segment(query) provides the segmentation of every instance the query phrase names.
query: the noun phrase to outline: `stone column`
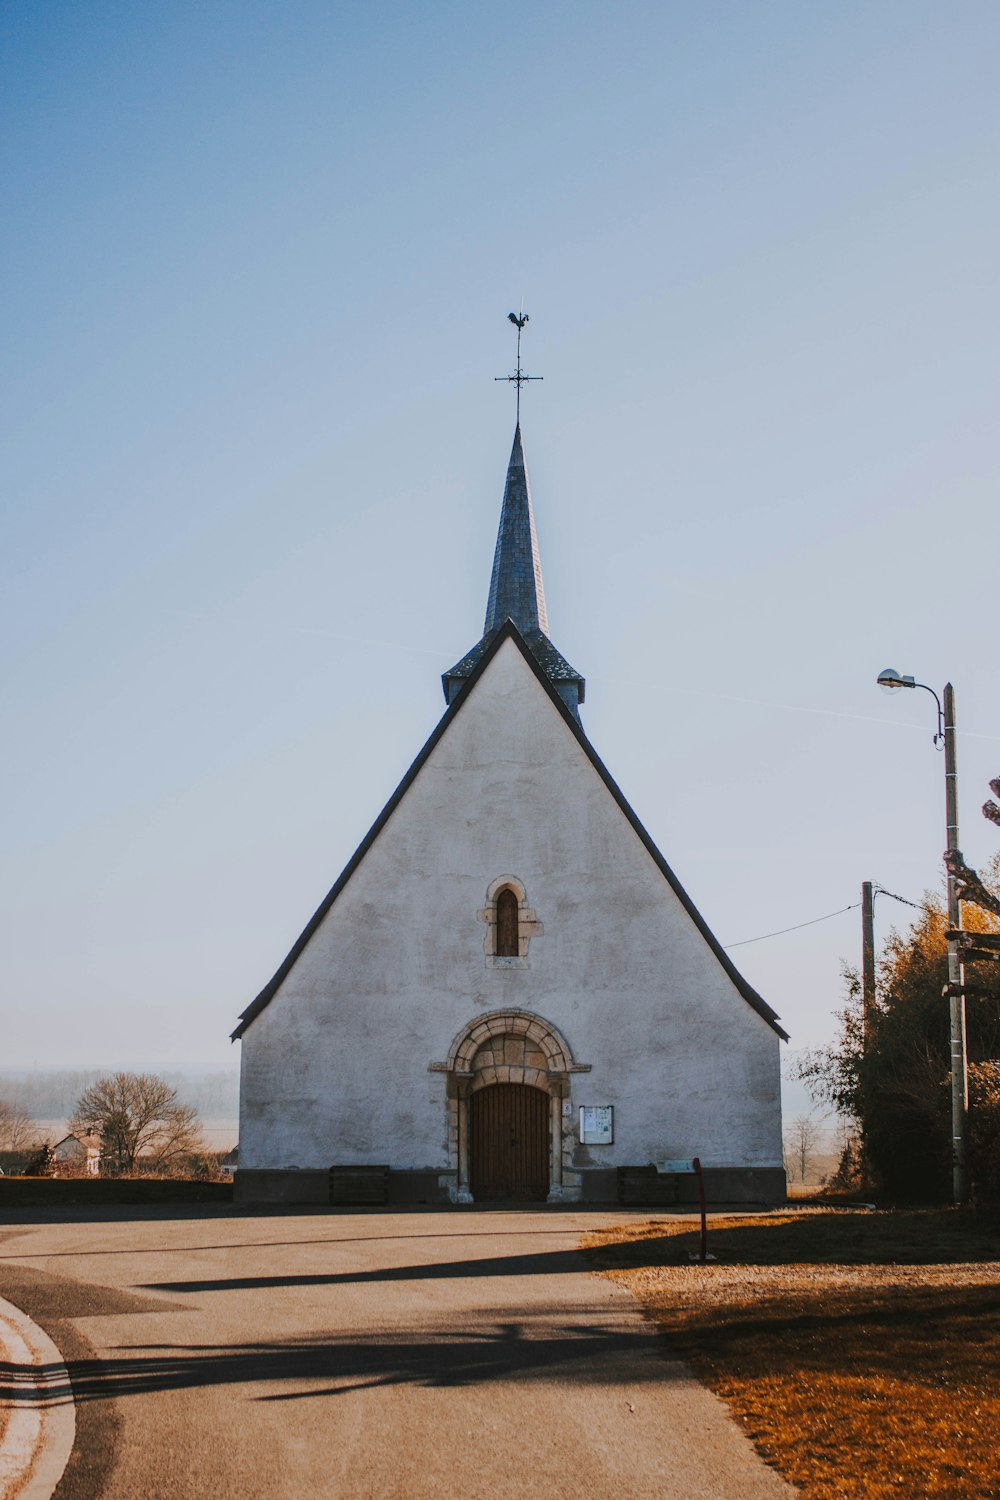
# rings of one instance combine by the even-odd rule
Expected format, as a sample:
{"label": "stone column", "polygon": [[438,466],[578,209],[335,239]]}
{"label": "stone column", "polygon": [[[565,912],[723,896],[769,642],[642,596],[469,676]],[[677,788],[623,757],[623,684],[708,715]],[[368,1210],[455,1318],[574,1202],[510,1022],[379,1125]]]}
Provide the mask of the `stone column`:
{"label": "stone column", "polygon": [[469,1103],[470,1079],[456,1080],[458,1133],[457,1146],[457,1181],[456,1202],[466,1204],[474,1202],[470,1189],[469,1166]]}
{"label": "stone column", "polygon": [[546,1201],[551,1203],[561,1202],[563,1198],[562,1175],[563,1171],[562,1156],[562,1092],[555,1083],[550,1083],[550,1186]]}

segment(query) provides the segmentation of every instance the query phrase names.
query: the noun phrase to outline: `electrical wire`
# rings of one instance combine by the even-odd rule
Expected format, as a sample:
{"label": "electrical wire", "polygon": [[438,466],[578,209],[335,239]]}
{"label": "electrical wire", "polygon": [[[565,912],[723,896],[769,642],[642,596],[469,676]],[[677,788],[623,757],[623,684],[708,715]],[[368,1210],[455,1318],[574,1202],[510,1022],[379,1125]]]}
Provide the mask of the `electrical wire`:
{"label": "electrical wire", "polygon": [[[744,946],[805,928],[828,920],[860,907],[862,903],[856,902],[836,911],[814,919],[750,939],[723,946],[726,951],[735,947]],[[873,882],[873,895],[884,895],[918,910],[924,910],[922,903],[915,903],[890,891],[876,882]]]}
{"label": "electrical wire", "polygon": [[901,903],[922,911],[924,908],[922,903],[915,903],[905,898],[901,897],[875,882],[873,895],[885,895]]}
{"label": "electrical wire", "polygon": [[723,946],[725,950],[754,943],[791,932],[826,921],[860,907],[861,902],[856,902],[846,907],[825,915],[787,928],[764,934],[754,938]]}

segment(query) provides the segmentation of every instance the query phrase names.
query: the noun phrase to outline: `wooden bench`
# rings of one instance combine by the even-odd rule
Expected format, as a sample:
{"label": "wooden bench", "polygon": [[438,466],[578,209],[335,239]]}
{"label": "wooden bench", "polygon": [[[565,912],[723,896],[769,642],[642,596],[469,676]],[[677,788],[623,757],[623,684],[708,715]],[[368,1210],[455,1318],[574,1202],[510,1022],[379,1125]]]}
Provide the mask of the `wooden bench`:
{"label": "wooden bench", "polygon": [[630,1206],[672,1206],[678,1202],[678,1177],[674,1174],[658,1172],[653,1164],[643,1166],[627,1166],[617,1168],[618,1202]]}
{"label": "wooden bench", "polygon": [[361,1206],[384,1205],[387,1200],[389,1169],[388,1165],[332,1165],[329,1174],[329,1202],[336,1206]]}

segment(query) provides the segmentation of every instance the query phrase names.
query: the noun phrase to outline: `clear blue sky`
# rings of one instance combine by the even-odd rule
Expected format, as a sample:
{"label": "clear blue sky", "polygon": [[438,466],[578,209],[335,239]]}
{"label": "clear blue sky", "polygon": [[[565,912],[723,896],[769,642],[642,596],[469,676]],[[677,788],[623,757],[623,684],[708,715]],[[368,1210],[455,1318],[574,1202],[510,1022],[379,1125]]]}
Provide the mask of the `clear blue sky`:
{"label": "clear blue sky", "polygon": [[[873,677],[886,664],[958,691],[963,844],[983,864],[998,842],[977,811],[1000,764],[997,633],[1000,92],[1000,8],[991,3],[458,4],[10,2],[1,9],[3,346],[3,1063],[235,1063],[227,1032],[277,965],[442,712],[439,674],[479,638],[512,421],[509,311],[523,295],[529,314],[525,431],[554,641],[588,679],[586,730],[724,944],[846,907],[869,877],[913,899],[939,881],[944,779],[927,695],[881,696]],[[841,996],[839,963],[859,953],[858,913],[733,953],[801,1046],[828,1037]],[[907,911],[879,902],[880,931]]]}

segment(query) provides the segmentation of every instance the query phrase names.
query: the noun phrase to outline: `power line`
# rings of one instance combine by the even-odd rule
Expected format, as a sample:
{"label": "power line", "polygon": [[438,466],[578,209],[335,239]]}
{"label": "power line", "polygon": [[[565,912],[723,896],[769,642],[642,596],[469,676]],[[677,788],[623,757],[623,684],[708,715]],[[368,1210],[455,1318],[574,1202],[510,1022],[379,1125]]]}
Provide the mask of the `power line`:
{"label": "power line", "polygon": [[[750,939],[723,946],[726,951],[735,947],[744,946],[805,928],[828,920],[860,907],[862,903],[857,902],[820,917]],[[915,903],[892,892],[874,882],[874,895],[882,894],[920,911],[924,909],[922,903]]]}
{"label": "power line", "polygon": [[820,923],[860,907],[861,903],[857,902],[844,908],[814,919],[750,939],[727,945],[723,945],[726,950],[740,946],[743,946],[795,931],[808,926]]}
{"label": "power line", "polygon": [[901,903],[921,911],[925,909],[921,903],[915,903],[888,890],[876,882],[874,884],[874,895],[883,894]]}

